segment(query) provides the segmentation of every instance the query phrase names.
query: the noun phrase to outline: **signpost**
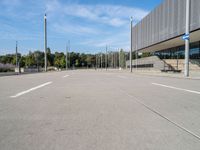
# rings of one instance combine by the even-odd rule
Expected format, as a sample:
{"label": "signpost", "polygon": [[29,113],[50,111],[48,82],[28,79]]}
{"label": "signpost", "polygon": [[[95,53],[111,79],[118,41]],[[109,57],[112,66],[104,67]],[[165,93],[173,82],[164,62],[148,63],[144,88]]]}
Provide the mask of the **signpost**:
{"label": "signpost", "polygon": [[183,38],[181,39],[185,41],[190,39],[190,35],[189,34],[185,34],[181,37]]}
{"label": "signpost", "polygon": [[190,8],[191,0],[186,0],[186,19],[185,32],[185,36],[184,34],[183,38],[185,41],[185,69],[184,73],[185,77],[188,77],[189,75],[189,57],[190,41],[190,35],[189,37],[190,31]]}

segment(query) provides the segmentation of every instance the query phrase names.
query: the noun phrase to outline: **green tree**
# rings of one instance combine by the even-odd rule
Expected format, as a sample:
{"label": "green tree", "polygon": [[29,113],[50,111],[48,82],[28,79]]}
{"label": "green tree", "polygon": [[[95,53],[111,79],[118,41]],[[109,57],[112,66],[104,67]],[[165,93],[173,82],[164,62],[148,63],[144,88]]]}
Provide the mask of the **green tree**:
{"label": "green tree", "polygon": [[35,60],[34,53],[31,52],[31,50],[27,56],[26,55],[25,61],[25,65],[28,67],[34,67],[32,66],[36,65]]}
{"label": "green tree", "polygon": [[47,48],[47,58],[48,66],[53,66],[54,64],[54,56],[55,55],[51,54],[51,49],[49,48]]}
{"label": "green tree", "polygon": [[143,54],[142,52],[141,58],[148,57],[152,56],[153,55],[149,52],[144,52]]}
{"label": "green tree", "polygon": [[66,64],[65,57],[64,53],[60,53],[56,52],[55,55],[54,61],[54,65],[59,68],[65,68]]}
{"label": "green tree", "polygon": [[19,66],[21,67],[25,67],[26,60],[26,56],[21,56],[19,60]]}

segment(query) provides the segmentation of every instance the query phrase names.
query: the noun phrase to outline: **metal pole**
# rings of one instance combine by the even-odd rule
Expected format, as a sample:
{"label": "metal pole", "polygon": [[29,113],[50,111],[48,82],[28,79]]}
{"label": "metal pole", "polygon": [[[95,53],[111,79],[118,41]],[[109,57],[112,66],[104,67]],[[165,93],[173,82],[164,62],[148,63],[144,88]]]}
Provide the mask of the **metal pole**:
{"label": "metal pole", "polygon": [[45,13],[44,20],[44,42],[45,56],[45,73],[47,70],[47,17]]}
{"label": "metal pole", "polygon": [[130,72],[132,72],[132,30],[133,18],[131,16],[131,20],[129,21],[131,21],[130,25],[131,31],[130,29],[131,34],[130,32],[131,36],[131,40],[130,38],[131,42],[130,40],[131,45],[130,50]]}
{"label": "metal pole", "polygon": [[16,40],[16,68],[18,68],[18,42]]}
{"label": "metal pole", "polygon": [[[189,38],[185,40],[185,70],[184,74],[186,78],[187,77],[189,76],[189,54],[190,44],[190,40]],[[190,33],[190,5],[191,1],[190,0],[186,0],[186,24],[185,35],[189,35]]]}

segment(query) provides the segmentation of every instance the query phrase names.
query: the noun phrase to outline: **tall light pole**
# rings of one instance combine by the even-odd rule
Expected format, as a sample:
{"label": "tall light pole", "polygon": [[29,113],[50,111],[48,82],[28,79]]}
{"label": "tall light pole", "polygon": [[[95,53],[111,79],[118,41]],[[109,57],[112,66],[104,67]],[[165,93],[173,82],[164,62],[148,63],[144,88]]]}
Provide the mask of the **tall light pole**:
{"label": "tall light pole", "polygon": [[18,41],[16,41],[16,68],[18,68]]}
{"label": "tall light pole", "polygon": [[47,72],[47,17],[45,13],[44,18],[44,43],[45,57],[45,72]]}
{"label": "tall light pole", "polygon": [[131,32],[130,35],[131,35],[130,42],[130,47],[131,45],[130,50],[130,72],[132,72],[132,31],[133,21],[133,17],[131,17],[130,20],[130,29],[131,27],[130,32]]}
{"label": "tall light pole", "polygon": [[[189,75],[189,54],[190,44],[190,40],[191,39],[187,38],[185,40],[185,69],[184,73],[185,77],[188,77]],[[190,8],[191,0],[186,0],[186,22],[185,35],[189,37],[190,31]]]}

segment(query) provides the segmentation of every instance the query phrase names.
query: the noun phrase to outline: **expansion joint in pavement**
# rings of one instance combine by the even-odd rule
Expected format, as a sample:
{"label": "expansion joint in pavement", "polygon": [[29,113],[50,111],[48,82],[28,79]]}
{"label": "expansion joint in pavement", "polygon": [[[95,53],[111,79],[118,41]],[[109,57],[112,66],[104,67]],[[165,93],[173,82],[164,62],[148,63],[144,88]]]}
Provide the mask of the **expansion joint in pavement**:
{"label": "expansion joint in pavement", "polygon": [[147,109],[157,115],[166,120],[177,127],[185,132],[186,132],[190,135],[194,137],[200,141],[200,136],[196,134],[182,126],[175,122],[171,120],[167,117],[163,115],[159,112],[147,105],[140,100],[136,97],[127,93],[127,92],[121,89],[118,89],[127,95],[128,97],[133,98],[134,98],[134,102],[135,101],[146,108]]}

